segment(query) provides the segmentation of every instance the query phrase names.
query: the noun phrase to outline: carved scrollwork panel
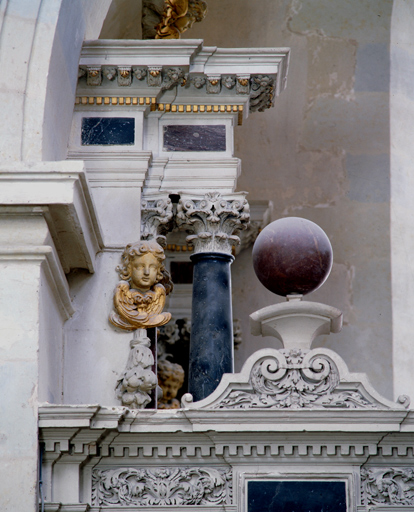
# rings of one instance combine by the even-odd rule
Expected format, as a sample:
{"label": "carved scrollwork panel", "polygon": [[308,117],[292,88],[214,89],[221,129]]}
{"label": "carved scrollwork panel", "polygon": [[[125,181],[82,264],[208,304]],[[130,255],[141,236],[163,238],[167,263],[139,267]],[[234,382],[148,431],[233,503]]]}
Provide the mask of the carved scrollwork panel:
{"label": "carved scrollwork panel", "polygon": [[386,468],[382,467],[361,468],[361,503],[370,509],[378,505],[385,505],[414,506],[414,467],[402,467],[396,468],[390,467]]}
{"label": "carved scrollwork panel", "polygon": [[92,474],[92,505],[97,506],[163,506],[224,505],[232,503],[232,470],[201,467],[181,468],[153,468],[149,469],[141,468],[124,467],[122,468],[101,470],[96,468]]}
{"label": "carved scrollwork panel", "polygon": [[251,82],[250,105],[250,111],[253,112],[257,111],[261,112],[273,105],[274,89],[274,79],[268,76],[264,75],[259,75],[252,77]]}
{"label": "carved scrollwork panel", "polygon": [[297,349],[293,350],[281,350],[275,355],[263,358],[256,362],[251,370],[249,384],[250,389],[242,390],[233,390],[212,407],[218,409],[252,409],[259,408],[272,409],[333,408],[376,408],[376,405],[370,402],[357,391],[341,391],[337,390],[340,380],[339,372],[334,362],[327,355]]}

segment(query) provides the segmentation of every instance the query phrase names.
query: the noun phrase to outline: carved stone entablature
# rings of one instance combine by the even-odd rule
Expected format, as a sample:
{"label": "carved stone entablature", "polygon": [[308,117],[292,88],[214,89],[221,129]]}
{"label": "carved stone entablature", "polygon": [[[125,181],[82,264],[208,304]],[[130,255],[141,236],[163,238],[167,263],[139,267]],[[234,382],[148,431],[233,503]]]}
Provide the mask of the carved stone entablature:
{"label": "carved stone entablature", "polygon": [[203,408],[216,409],[370,409],[383,410],[408,407],[409,399],[403,398],[397,403],[391,402],[382,397],[371,387],[364,374],[350,374],[343,360],[335,352],[325,349],[304,350],[300,349],[281,350],[263,349],[252,355],[246,362],[239,374],[225,374],[217,389],[207,398],[193,404],[191,395],[184,395],[182,401],[183,407],[203,409]]}
{"label": "carved stone entablature", "polygon": [[165,467],[155,468],[125,467],[113,469],[95,469],[92,473],[92,505],[101,507],[110,506],[134,507],[153,506],[182,506],[201,505],[216,506],[228,505],[232,503],[232,471],[228,469],[192,466],[184,468],[180,467]]}
{"label": "carved stone entablature", "polygon": [[233,246],[241,242],[238,236],[239,231],[245,229],[249,221],[249,206],[244,193],[240,193],[223,196],[217,192],[209,192],[203,196],[196,197],[192,195],[182,194],[177,207],[177,214],[176,219],[178,226],[186,228],[194,233],[187,237],[187,242],[193,244],[195,253],[202,252],[220,252],[231,254]]}
{"label": "carved stone entablature", "polygon": [[[90,98],[107,96],[113,98],[119,95],[117,88],[122,89],[122,95],[126,93],[124,86],[130,86],[127,93],[132,97],[154,97],[155,103],[166,104],[170,102],[162,98],[164,92],[178,86],[174,103],[186,105],[201,105],[208,106],[213,101],[219,105],[238,105],[246,110],[250,101],[252,111],[260,111],[273,105],[273,97],[277,97],[285,87],[289,60],[289,48],[271,49],[266,48],[242,49],[221,49],[214,47],[202,48],[202,40],[172,40],[167,44],[163,41],[111,41],[99,40],[85,43],[83,47],[79,67],[79,79],[77,97],[86,97]],[[104,106],[109,103],[102,102],[98,104]]]}
{"label": "carved stone entablature", "polygon": [[407,510],[413,510],[414,504],[414,465],[407,467],[366,467],[361,469],[361,501],[367,510],[376,510],[376,506],[408,506]]}
{"label": "carved stone entablature", "polygon": [[166,234],[171,231],[173,227],[173,206],[170,198],[166,195],[156,195],[158,196],[144,197],[141,202],[141,239],[145,240],[154,239],[164,248],[166,244]]}

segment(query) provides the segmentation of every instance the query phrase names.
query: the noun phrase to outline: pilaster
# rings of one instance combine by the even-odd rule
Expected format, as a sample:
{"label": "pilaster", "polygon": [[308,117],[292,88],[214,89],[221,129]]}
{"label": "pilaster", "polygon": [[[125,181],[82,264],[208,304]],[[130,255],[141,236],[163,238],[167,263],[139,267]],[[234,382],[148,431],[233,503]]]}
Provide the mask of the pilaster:
{"label": "pilaster", "polygon": [[74,313],[65,272],[79,267],[93,272],[95,266],[95,255],[100,247],[101,239],[82,165],[54,162],[30,165],[20,162],[1,167],[0,178],[0,312],[1,317],[0,346],[1,381],[4,392],[0,401],[0,408],[2,419],[1,434],[7,441],[2,458],[5,477],[1,481],[1,495],[12,497],[9,510],[33,510],[37,509],[38,439],[38,402],[43,401],[58,403],[62,400],[63,325]]}

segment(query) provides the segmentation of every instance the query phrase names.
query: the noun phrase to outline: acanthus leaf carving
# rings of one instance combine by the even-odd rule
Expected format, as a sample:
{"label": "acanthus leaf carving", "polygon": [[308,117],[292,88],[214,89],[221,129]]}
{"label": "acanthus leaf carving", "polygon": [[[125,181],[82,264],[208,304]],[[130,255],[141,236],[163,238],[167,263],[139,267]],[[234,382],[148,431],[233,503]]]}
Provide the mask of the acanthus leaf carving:
{"label": "acanthus leaf carving", "polygon": [[228,469],[201,467],[182,468],[178,467],[172,468],[167,467],[146,469],[142,468],[123,467],[115,469],[94,469],[92,475],[92,505],[97,506],[180,506],[203,505],[226,505],[232,503],[232,472]]}
{"label": "acanthus leaf carving", "polygon": [[367,467],[361,469],[361,501],[369,510],[379,505],[385,505],[414,506],[414,467]]}
{"label": "acanthus leaf carving", "polygon": [[334,362],[325,355],[298,349],[291,350],[279,350],[275,355],[262,358],[255,363],[250,374],[250,382],[251,390],[233,390],[212,407],[216,409],[254,409],[258,408],[273,409],[333,408],[376,408],[376,405],[370,402],[357,391],[335,391],[340,381],[339,372]]}
{"label": "acanthus leaf carving", "polygon": [[232,246],[240,243],[239,232],[247,227],[250,217],[249,206],[244,193],[235,194],[224,197],[218,192],[209,192],[202,197],[196,198],[190,196],[182,195],[177,207],[177,213],[176,220],[179,227],[184,226],[194,233],[187,236],[187,242],[194,244],[195,252],[222,252],[231,254]]}
{"label": "acanthus leaf carving", "polygon": [[273,105],[274,89],[274,79],[266,75],[257,75],[252,77],[251,82],[250,105],[250,111],[253,112],[257,111],[262,112]]}
{"label": "acanthus leaf carving", "polygon": [[173,207],[171,199],[167,196],[162,196],[164,197],[143,198],[141,204],[141,239],[146,240],[155,239],[164,248],[166,244],[166,234],[172,230],[173,226]]}

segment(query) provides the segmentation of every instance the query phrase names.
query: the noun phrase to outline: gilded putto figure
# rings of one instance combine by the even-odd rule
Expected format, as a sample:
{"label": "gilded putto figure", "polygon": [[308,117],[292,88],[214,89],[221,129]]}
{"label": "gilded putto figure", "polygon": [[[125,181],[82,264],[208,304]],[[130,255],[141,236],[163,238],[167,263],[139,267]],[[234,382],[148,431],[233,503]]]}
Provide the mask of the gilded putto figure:
{"label": "gilded putto figure", "polygon": [[173,286],[170,277],[163,264],[165,257],[163,249],[155,240],[147,240],[127,245],[122,256],[122,265],[117,268],[121,279],[115,290],[114,297],[114,309],[109,317],[112,324],[124,330],[131,331],[141,328],[147,328],[161,326],[167,323],[171,318],[171,313],[162,313],[165,303],[166,297],[172,290]]}

